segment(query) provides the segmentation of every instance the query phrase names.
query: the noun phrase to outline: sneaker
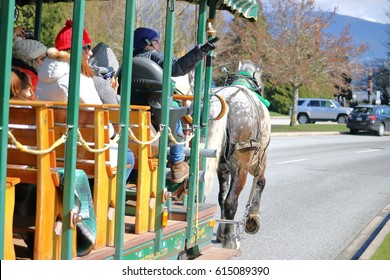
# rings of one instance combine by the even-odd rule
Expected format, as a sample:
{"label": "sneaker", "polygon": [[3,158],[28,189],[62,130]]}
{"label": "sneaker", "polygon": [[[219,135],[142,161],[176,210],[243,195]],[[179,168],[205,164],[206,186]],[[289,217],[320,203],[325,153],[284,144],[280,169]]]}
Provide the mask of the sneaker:
{"label": "sneaker", "polygon": [[171,182],[174,183],[181,183],[189,174],[189,166],[186,162],[182,161],[177,163],[171,164]]}

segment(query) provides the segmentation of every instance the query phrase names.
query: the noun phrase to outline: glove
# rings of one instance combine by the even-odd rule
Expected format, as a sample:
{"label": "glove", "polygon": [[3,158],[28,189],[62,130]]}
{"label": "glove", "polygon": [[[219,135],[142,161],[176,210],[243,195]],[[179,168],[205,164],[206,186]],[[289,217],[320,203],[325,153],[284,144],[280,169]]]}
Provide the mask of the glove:
{"label": "glove", "polygon": [[207,42],[202,46],[201,45],[201,50],[205,53],[207,53],[215,49],[216,47],[216,43],[219,39],[220,38],[216,37],[212,39]]}

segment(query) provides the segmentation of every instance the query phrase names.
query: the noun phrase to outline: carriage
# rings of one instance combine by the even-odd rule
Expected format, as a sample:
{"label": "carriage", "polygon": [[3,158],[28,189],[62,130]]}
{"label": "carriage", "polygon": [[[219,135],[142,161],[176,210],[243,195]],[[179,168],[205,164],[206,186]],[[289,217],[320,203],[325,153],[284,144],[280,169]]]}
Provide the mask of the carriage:
{"label": "carriage", "polygon": [[[177,110],[169,110],[171,86],[171,65],[165,62],[163,71],[157,75],[161,89],[161,105],[158,109],[151,104],[135,105],[130,102],[134,89],[134,83],[140,79],[122,79],[121,87],[122,91],[120,105],[104,105],[78,104],[78,93],[77,65],[80,60],[85,1],[74,1],[73,20],[73,33],[69,99],[67,103],[35,101],[9,101],[9,80],[14,12],[15,5],[36,4],[35,35],[39,39],[41,5],[50,5],[55,0],[1,0],[0,83],[1,108],[0,123],[0,217],[0,259],[62,259],[66,260],[99,259],[139,260],[154,259],[229,259],[237,253],[236,249],[222,248],[212,245],[217,204],[204,203],[204,171],[207,157],[215,157],[215,151],[207,146],[210,99],[212,66],[211,54],[196,68],[191,123],[189,130],[187,156],[190,167],[190,176],[181,184],[169,184],[166,160],[168,139],[176,136],[168,130]],[[198,42],[202,43],[215,35],[212,31],[217,9],[226,9],[240,16],[253,19],[257,12],[257,2],[253,0],[241,1],[229,0],[199,1],[194,2],[199,5]],[[25,183],[36,185],[34,195],[36,202],[33,218],[14,210],[16,189],[23,187]],[[136,67],[143,67],[145,62],[137,66],[132,56],[133,35],[124,37],[122,75],[127,78],[143,72]],[[173,33],[175,0],[167,0],[164,55],[166,60],[172,60]],[[126,1],[126,21],[124,34],[133,34],[134,29],[135,1]],[[126,183],[126,152],[129,147],[133,151],[136,158],[132,183]],[[115,143],[118,148],[118,159],[114,163],[107,149]],[[151,114],[158,115],[161,129],[154,131],[151,121]],[[110,123],[114,127],[117,137],[110,140],[109,131]],[[190,113],[185,107],[177,117]],[[66,115],[66,119],[60,119],[57,115]],[[205,68],[205,80],[201,79]],[[209,14],[207,18],[207,3]]]}

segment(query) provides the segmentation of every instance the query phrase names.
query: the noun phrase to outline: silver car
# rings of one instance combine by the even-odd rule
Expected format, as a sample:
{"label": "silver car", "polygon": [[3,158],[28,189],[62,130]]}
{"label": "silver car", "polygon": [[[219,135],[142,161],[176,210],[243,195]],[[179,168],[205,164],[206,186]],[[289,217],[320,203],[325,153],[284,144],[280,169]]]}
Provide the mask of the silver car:
{"label": "silver car", "polygon": [[317,121],[335,121],[341,124],[347,123],[348,117],[352,110],[352,108],[346,107],[341,106],[337,101],[329,99],[311,98],[298,98],[297,119],[300,124],[314,123]]}

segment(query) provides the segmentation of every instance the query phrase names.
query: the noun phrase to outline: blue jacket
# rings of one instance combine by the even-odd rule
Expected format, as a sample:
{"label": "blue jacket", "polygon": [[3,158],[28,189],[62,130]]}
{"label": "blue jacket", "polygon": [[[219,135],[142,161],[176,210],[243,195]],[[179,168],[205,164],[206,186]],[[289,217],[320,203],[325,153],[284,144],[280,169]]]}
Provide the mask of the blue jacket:
{"label": "blue jacket", "polygon": [[[195,69],[198,64],[206,55],[200,48],[200,46],[195,46],[193,49],[180,58],[174,58],[172,61],[172,77],[182,76],[186,74]],[[161,52],[156,50],[150,51],[142,49],[142,50],[133,52],[133,57],[145,57],[150,59],[158,64],[163,69],[164,58],[164,54]]]}

